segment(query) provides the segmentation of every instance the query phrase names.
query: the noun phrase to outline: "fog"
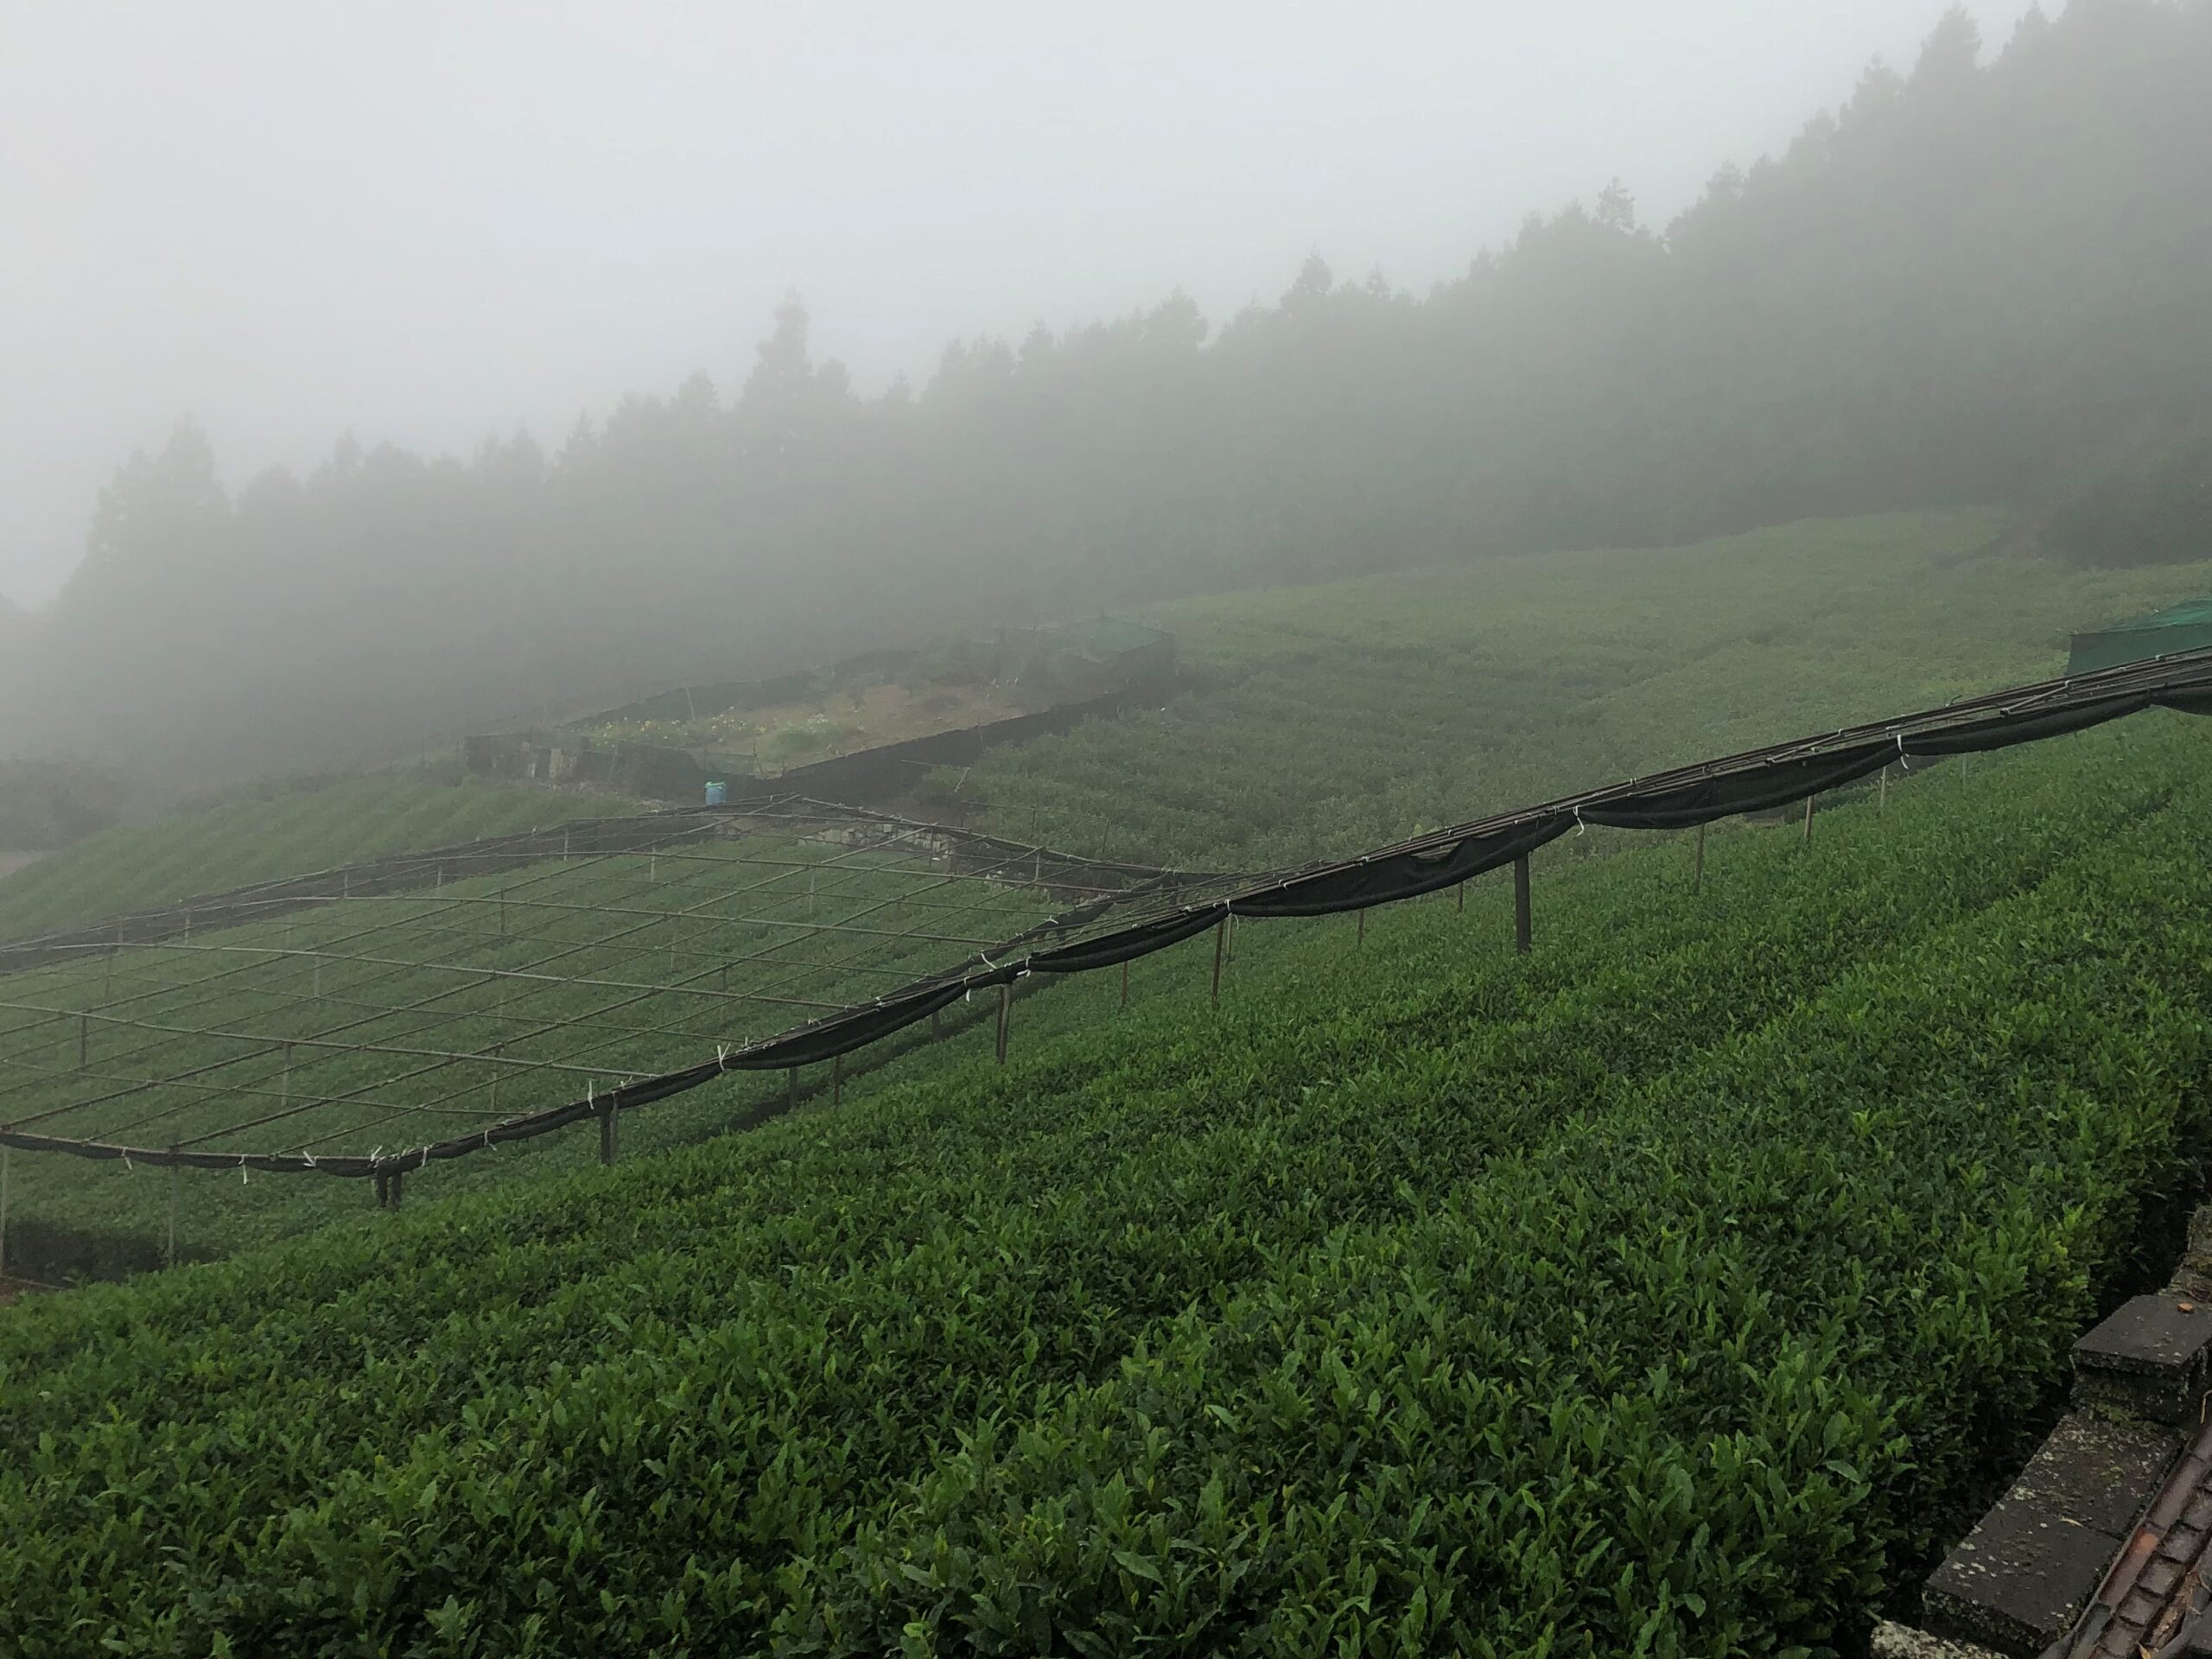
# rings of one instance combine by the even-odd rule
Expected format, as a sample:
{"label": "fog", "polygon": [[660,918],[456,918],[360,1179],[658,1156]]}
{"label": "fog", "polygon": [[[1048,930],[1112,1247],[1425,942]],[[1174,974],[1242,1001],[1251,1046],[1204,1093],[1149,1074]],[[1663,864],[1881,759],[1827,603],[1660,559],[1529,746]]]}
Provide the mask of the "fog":
{"label": "fog", "polygon": [[[930,375],[947,340],[1122,315],[1180,287],[1216,322],[1281,292],[1309,252],[1419,293],[1512,235],[1522,219],[1624,179],[1649,223],[1665,224],[1722,164],[1783,147],[1813,109],[1841,102],[1877,54],[1906,65],[1936,17],[1929,0],[1701,0],[1681,5],[1154,3],[1086,8],[935,0],[931,4],[246,4],[5,1],[0,29],[0,595],[43,604],[80,557],[97,490],[135,447],[156,448],[181,415],[198,417],[232,487],[275,463],[304,471],[340,435],[457,453],[525,426],[552,447],[579,418],[702,369],[724,385],[741,379],[783,295],[805,296],[817,352],[842,359],[861,391]],[[1987,41],[2003,41],[2023,8],[2009,0],[1972,7]]]}

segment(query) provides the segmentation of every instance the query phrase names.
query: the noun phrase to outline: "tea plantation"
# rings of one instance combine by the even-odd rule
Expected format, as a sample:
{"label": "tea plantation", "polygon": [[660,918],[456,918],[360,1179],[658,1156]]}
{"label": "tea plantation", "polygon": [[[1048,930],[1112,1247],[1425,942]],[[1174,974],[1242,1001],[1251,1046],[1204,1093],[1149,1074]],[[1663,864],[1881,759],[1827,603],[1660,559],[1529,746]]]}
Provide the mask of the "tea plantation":
{"label": "tea plantation", "polygon": [[210,801],[186,804],[109,829],[0,880],[0,938],[10,939],[250,884],[339,866],[384,854],[430,848],[588,816],[635,811],[635,803],[524,788],[424,782],[404,770],[357,778],[289,781],[236,790]]}
{"label": "tea plantation", "polygon": [[16,1306],[0,1323],[0,1651],[235,1653],[1011,1652],[1727,1654],[1848,1649],[1860,1624],[1955,1534],[2029,1438],[2075,1335],[2132,1272],[2166,1208],[2200,1178],[2212,1055],[2212,728],[2164,715],[1914,779],[1794,826],[1716,835],[1699,893],[1681,838],[1539,867],[1535,952],[1511,955],[1501,884],[1352,919],[1248,926],[1217,1013],[1201,945],[1138,964],[1126,1014],[1108,974],[1021,1004],[1005,1070],[974,1039],[931,1050],[826,1110],[636,1163],[420,1204],[221,1262]]}

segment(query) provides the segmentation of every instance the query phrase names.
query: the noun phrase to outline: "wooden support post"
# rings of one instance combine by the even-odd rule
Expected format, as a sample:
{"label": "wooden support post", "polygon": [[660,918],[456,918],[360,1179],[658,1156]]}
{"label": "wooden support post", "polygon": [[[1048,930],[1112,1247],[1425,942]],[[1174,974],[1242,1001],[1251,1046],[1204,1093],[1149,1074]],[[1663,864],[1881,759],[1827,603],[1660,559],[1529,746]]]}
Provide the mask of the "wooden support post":
{"label": "wooden support post", "polygon": [[118,929],[118,948],[104,953],[104,966],[102,1006],[105,1007],[111,1001],[112,971],[115,959],[122,944],[120,929]]}
{"label": "wooden support post", "polygon": [[1455,910],[1459,913],[1464,913],[1466,882],[1463,880],[1455,886],[1456,903]]}
{"label": "wooden support post", "polygon": [[1211,979],[1211,1002],[1217,1009],[1219,1003],[1221,978],[1225,947],[1227,920],[1225,917],[1216,927],[1216,947]]}
{"label": "wooden support post", "polygon": [[384,1173],[377,1173],[372,1177],[373,1182],[374,1201],[378,1210],[388,1209],[388,1179]]}
{"label": "wooden support post", "polygon": [[1700,823],[1697,829],[1694,868],[1694,878],[1693,887],[1694,893],[1701,893],[1702,874],[1704,868],[1707,825]]}
{"label": "wooden support post", "polygon": [[941,1034],[941,1018],[942,1009],[933,1009],[930,1014],[931,1028],[931,1037],[932,1041],[938,1040]]}
{"label": "wooden support post", "polygon": [[1803,823],[1803,839],[1809,843],[1811,838],[1814,816],[1817,795],[1811,795],[1807,798]]}
{"label": "wooden support post", "polygon": [[168,1224],[164,1255],[164,1267],[174,1267],[176,1257],[176,1237],[181,1168],[173,1163],[169,1168],[169,1185]]}
{"label": "wooden support post", "polygon": [[282,1047],[282,1070],[280,1082],[280,1109],[289,1103],[289,1088],[292,1045],[287,1041]]}
{"label": "wooden support post", "polygon": [[1011,983],[1002,983],[1000,988],[995,1051],[997,1063],[1002,1065],[1007,1057],[1011,997]]}
{"label": "wooden support post", "polygon": [[386,1185],[387,1207],[395,1213],[400,1209],[402,1200],[403,1171],[396,1166],[388,1174]]}
{"label": "wooden support post", "polygon": [[833,1092],[832,1100],[833,1107],[842,1103],[842,1055],[833,1057]]}
{"label": "wooden support post", "polygon": [[615,1096],[611,1095],[598,1109],[600,1122],[600,1156],[602,1166],[611,1166],[616,1161],[618,1138],[617,1101]]}
{"label": "wooden support post", "polygon": [[1529,954],[1532,945],[1532,925],[1530,899],[1530,870],[1529,856],[1524,853],[1514,860],[1514,874],[1516,918],[1515,948],[1517,954]]}
{"label": "wooden support post", "polygon": [[1128,1001],[1129,962],[1125,959],[1121,965],[1120,1008],[1126,1010]]}
{"label": "wooden support post", "polygon": [[796,1109],[798,1098],[798,1067],[793,1066],[787,1069],[787,1082],[786,1096],[788,1108]]}
{"label": "wooden support post", "polygon": [[1880,772],[1878,791],[1878,816],[1885,812],[1887,791],[1891,768],[1885,765]]}
{"label": "wooden support post", "polygon": [[6,1227],[10,1192],[10,1147],[0,1143],[0,1275],[4,1275],[6,1262]]}

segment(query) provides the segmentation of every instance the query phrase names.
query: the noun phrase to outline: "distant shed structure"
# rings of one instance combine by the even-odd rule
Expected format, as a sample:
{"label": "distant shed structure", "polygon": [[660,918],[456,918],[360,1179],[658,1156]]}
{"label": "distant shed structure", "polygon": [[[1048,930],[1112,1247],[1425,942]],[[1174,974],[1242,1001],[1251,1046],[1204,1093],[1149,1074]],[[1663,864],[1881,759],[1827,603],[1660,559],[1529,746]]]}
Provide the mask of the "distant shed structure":
{"label": "distant shed structure", "polygon": [[2067,672],[2069,677],[2130,663],[2212,647],[2212,596],[2186,601],[2103,630],[2077,633],[2072,637]]}

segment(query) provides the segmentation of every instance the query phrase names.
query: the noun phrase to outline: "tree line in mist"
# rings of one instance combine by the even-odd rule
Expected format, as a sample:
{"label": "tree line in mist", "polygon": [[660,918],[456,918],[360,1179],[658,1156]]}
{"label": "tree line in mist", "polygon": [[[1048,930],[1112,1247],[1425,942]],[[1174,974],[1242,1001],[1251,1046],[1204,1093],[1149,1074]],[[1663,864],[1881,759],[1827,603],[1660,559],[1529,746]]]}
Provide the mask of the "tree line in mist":
{"label": "tree line in mist", "polygon": [[779,671],[874,643],[1092,610],[1194,589],[1354,572],[1484,550],[1663,543],[1809,515],[1999,499],[2031,510],[2050,552],[2111,563],[2212,555],[2212,7],[2200,0],[2079,0],[1987,53],[1963,13],[1944,16],[1909,72],[1872,67],[1841,109],[1814,118],[1783,154],[1716,175],[1699,201],[1663,228],[1645,225],[1621,185],[1544,218],[1422,296],[1309,259],[1278,301],[1212,324],[1180,295],[1112,322],[950,345],[925,383],[864,397],[815,349],[798,301],[783,306],[742,382],[632,397],[552,449],[522,435],[461,461],[342,441],[310,475],[272,472],[228,495],[206,437],[188,423],[159,453],[130,458],[100,498],[82,565],[48,612],[0,614],[10,748],[125,762],[162,785],[340,760],[499,719],[584,707],[697,677]]}

